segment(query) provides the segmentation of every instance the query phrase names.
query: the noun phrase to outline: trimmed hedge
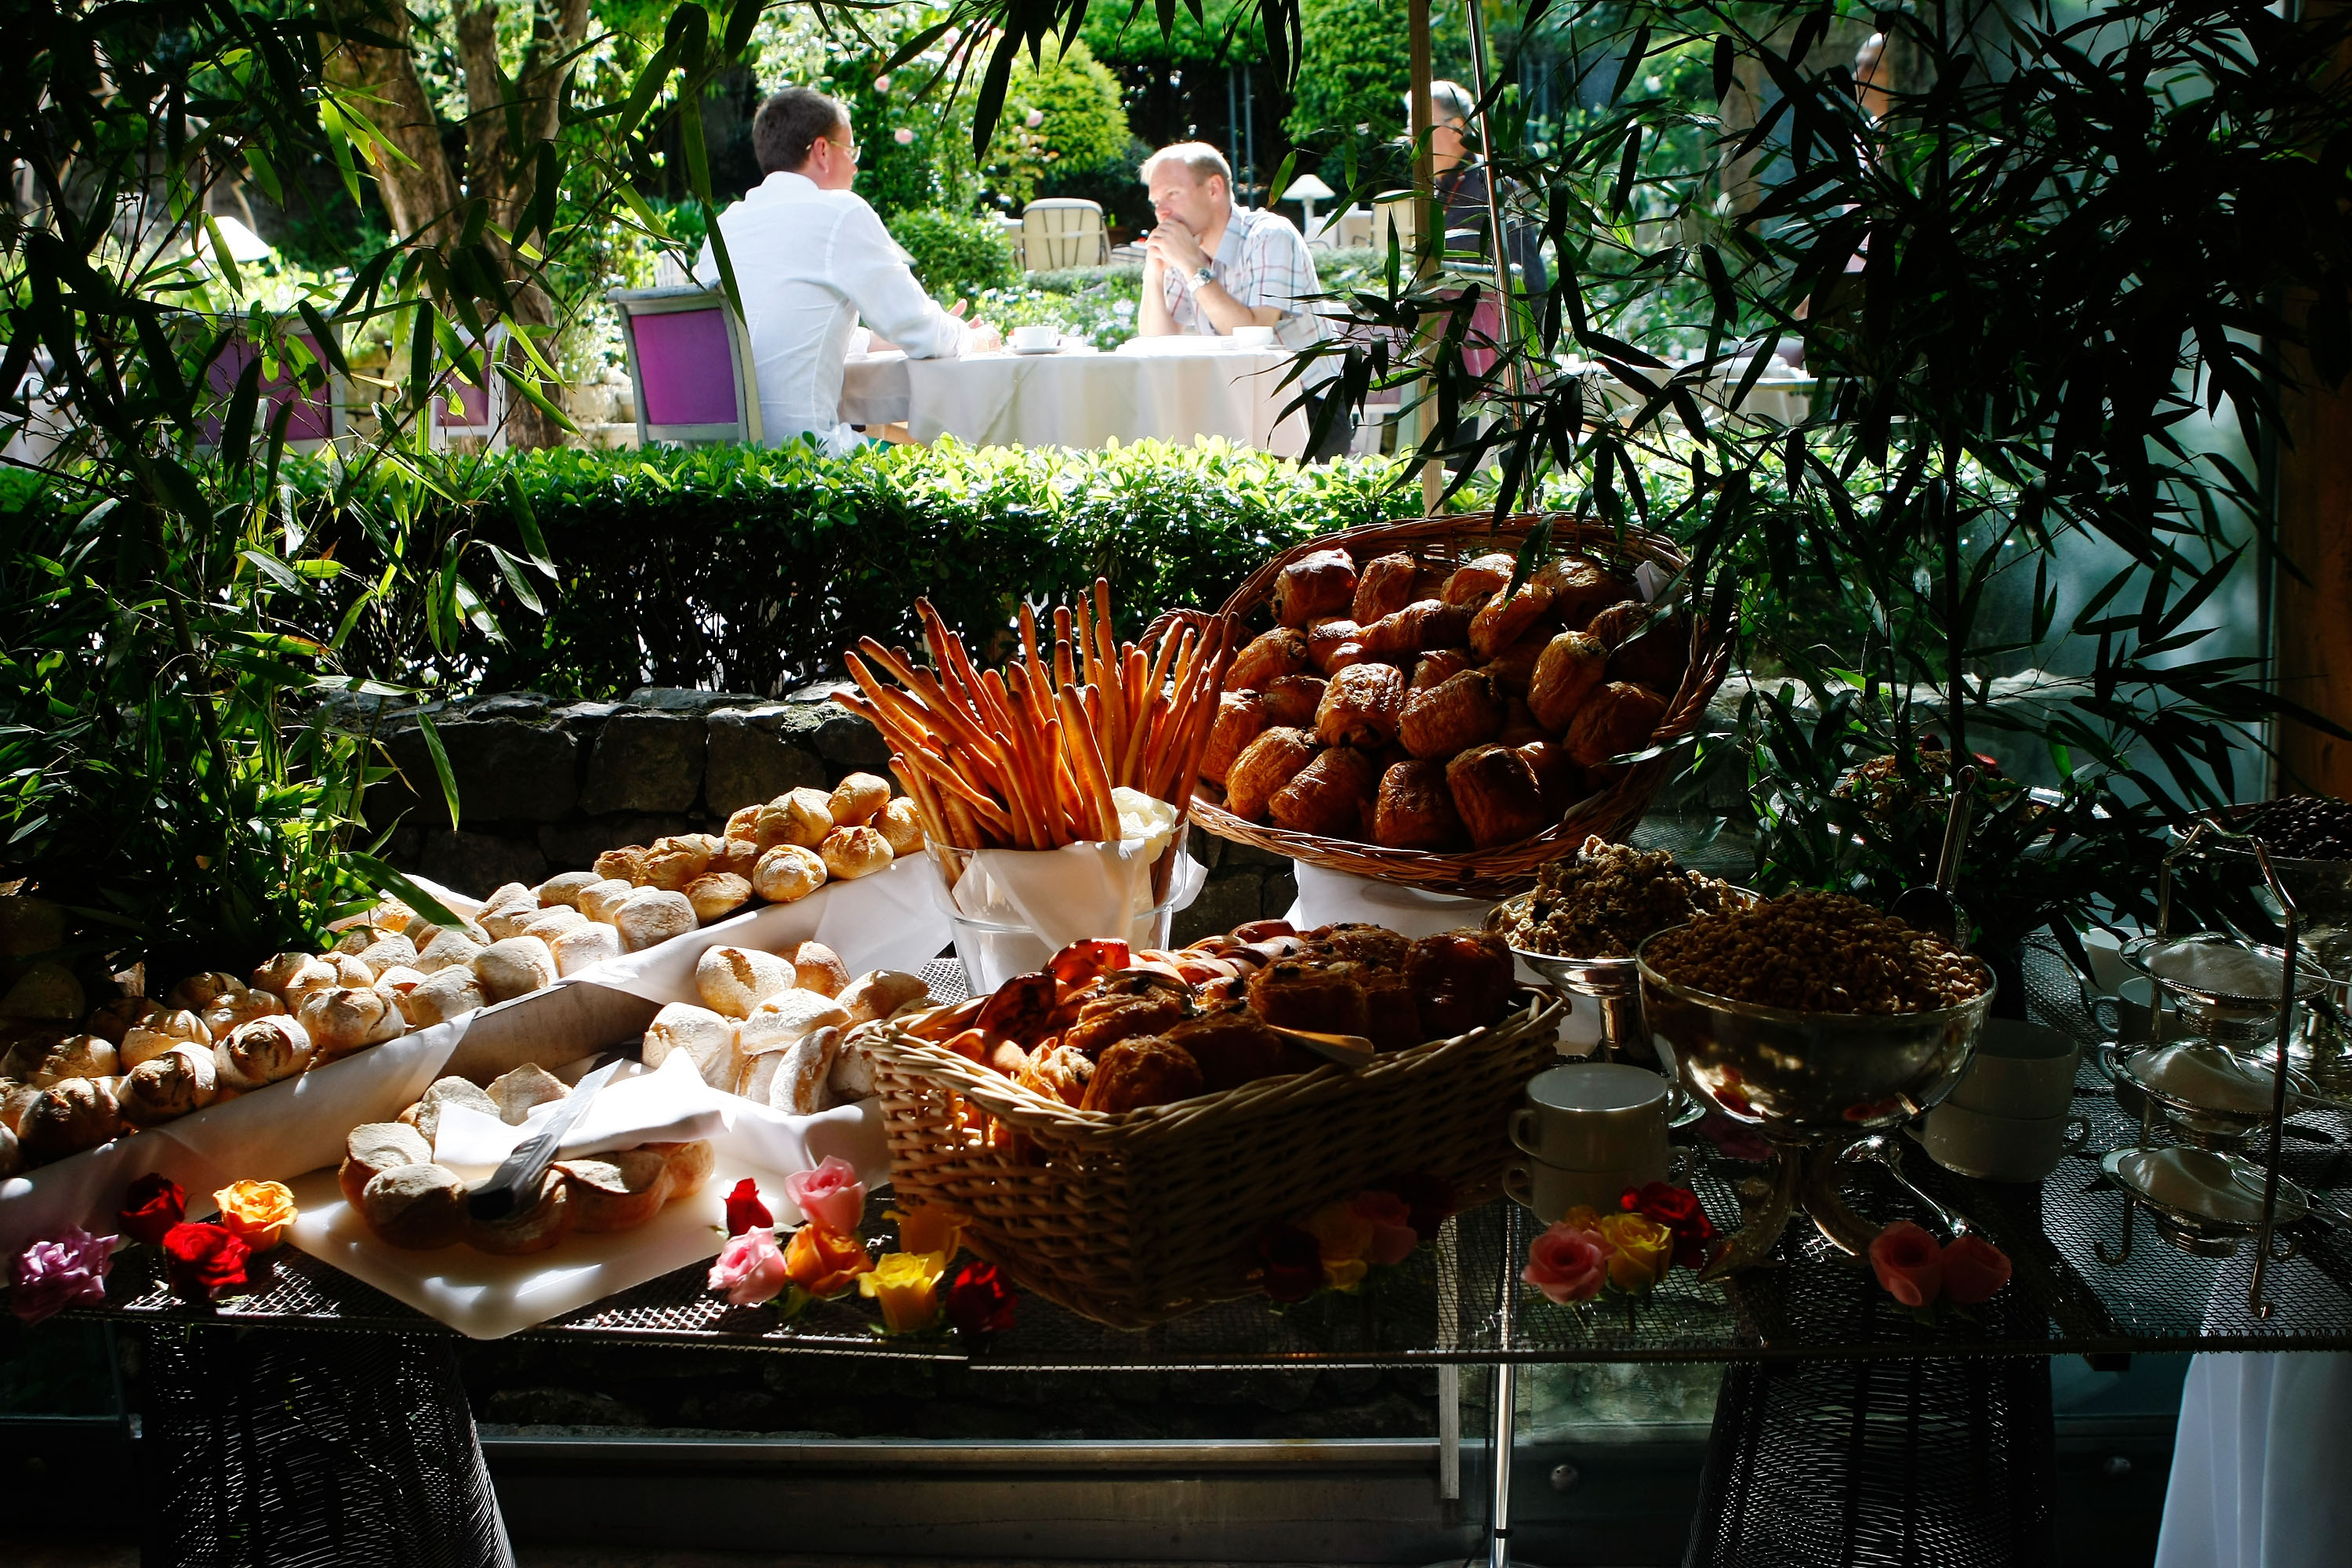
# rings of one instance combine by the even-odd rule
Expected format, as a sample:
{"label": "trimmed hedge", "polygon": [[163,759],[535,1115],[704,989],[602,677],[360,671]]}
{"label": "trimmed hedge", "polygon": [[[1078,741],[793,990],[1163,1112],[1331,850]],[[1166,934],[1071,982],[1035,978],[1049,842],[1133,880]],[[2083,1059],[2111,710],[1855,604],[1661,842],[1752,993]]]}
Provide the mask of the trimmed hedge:
{"label": "trimmed hedge", "polygon": [[453,663],[437,663],[421,637],[363,616],[345,647],[350,672],[451,689],[608,697],[645,683],[768,694],[839,670],[839,650],[866,634],[898,646],[917,637],[909,605],[923,595],[978,648],[1003,649],[1019,594],[1059,601],[1108,576],[1125,634],[1171,605],[1213,606],[1272,552],[1297,539],[1418,510],[1402,467],[1379,458],[1307,467],[1223,443],[1181,447],[1152,442],[1099,451],[966,447],[944,441],[929,447],[867,447],[831,459],[807,447],[664,448],[642,452],[549,451],[483,458],[467,504],[425,500],[396,472],[343,483],[318,466],[292,474],[313,538],[333,540],[349,584],[373,579],[393,511],[410,510],[409,549],[435,551],[465,530],[514,549],[518,529],[500,491],[509,473],[518,480],[561,576],[541,616],[521,606],[503,580],[472,574],[505,638]]}

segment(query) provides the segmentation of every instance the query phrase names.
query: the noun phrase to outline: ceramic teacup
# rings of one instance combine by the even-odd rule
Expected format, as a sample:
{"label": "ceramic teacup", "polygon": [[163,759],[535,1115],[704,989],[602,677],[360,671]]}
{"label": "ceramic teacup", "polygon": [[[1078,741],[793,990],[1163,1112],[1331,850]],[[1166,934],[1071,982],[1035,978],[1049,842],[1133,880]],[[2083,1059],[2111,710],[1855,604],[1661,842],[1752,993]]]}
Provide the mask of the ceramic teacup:
{"label": "ceramic teacup", "polygon": [[1553,1067],[1530,1080],[1526,1090],[1528,1103],[1512,1113],[1507,1130],[1514,1145],[1538,1161],[1568,1170],[1596,1172],[1664,1169],[1667,1157],[1667,1081],[1656,1072],[1620,1063],[1580,1062]]}
{"label": "ceramic teacup", "polygon": [[1534,1159],[1507,1169],[1503,1183],[1506,1193],[1547,1225],[1559,1220],[1571,1208],[1583,1205],[1604,1214],[1619,1212],[1621,1195],[1626,1188],[1665,1178],[1666,1167],[1663,1161],[1654,1169],[1636,1171],[1571,1171]]}
{"label": "ceramic teacup", "polygon": [[1271,347],[1276,340],[1273,327],[1259,325],[1245,325],[1234,329],[1231,335],[1236,345],[1246,348],[1264,349]]}
{"label": "ceramic teacup", "polygon": [[2081,1049],[2074,1040],[2061,1032],[2015,1020],[1994,1018],[1986,1022],[1967,1072],[1944,1102],[2001,1117],[2035,1119],[2066,1115],[2071,1110]]}
{"label": "ceramic teacup", "polygon": [[1011,333],[1012,347],[1026,352],[1038,352],[1058,346],[1060,336],[1058,329],[1049,324],[1030,324],[1014,327]]}
{"label": "ceramic teacup", "polygon": [[1932,1159],[1947,1169],[1964,1175],[2009,1183],[2034,1183],[2046,1179],[2066,1155],[2081,1149],[2090,1137],[2090,1125],[2084,1118],[2063,1114],[2032,1119],[1993,1115],[1948,1102],[1930,1111],[1918,1136]]}

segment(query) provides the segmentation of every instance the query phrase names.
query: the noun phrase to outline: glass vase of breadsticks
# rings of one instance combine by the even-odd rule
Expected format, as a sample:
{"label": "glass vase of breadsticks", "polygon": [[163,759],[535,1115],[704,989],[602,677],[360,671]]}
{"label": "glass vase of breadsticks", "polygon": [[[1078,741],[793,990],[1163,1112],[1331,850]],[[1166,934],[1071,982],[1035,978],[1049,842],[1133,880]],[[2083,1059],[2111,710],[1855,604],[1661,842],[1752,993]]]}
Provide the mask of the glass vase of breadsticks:
{"label": "glass vase of breadsticks", "polygon": [[1164,946],[1181,889],[1185,817],[1227,668],[1240,640],[1237,623],[1225,616],[1162,617],[1141,641],[1120,641],[1114,626],[1108,581],[1097,578],[1091,597],[1051,610],[1049,641],[1034,609],[1024,601],[1019,614],[1020,652],[1001,669],[980,668],[928,600],[915,605],[929,662],[865,637],[845,659],[863,695],[841,694],[835,700],[874,722],[891,748],[890,766],[915,804],[941,877],[959,953],[975,992],[1038,968],[1054,951],[1083,937],[1118,937],[1142,947]]}

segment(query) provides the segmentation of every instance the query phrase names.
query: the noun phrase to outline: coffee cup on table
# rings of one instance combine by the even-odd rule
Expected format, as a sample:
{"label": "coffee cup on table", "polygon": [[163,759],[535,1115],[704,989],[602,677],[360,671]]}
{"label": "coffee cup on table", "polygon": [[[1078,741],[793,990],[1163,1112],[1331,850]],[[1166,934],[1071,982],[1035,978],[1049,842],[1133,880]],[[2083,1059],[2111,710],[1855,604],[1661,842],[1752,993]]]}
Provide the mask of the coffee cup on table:
{"label": "coffee cup on table", "polygon": [[1990,1115],[2029,1120],[2063,1117],[2071,1111],[2081,1052],[2076,1041],[2059,1031],[2015,1020],[1994,1018],[1986,1022],[1966,1072],[1944,1102]]}
{"label": "coffee cup on table", "polygon": [[1918,1137],[1932,1159],[1948,1170],[1970,1177],[2012,1183],[2035,1183],[2047,1179],[2063,1158],[2085,1146],[2092,1130],[2086,1118],[2062,1113],[2054,1116],[2026,1118],[1994,1115],[1948,1101],[1928,1113]]}
{"label": "coffee cup on table", "polygon": [[1549,1068],[1528,1084],[1528,1104],[1513,1112],[1507,1127],[1513,1143],[1531,1159],[1506,1173],[1506,1191],[1548,1224],[1580,1204],[1613,1211],[1622,1190],[1665,1179],[1669,1166],[1666,1080],[1656,1073],[1619,1063],[1579,1062]]}
{"label": "coffee cup on table", "polygon": [[1275,331],[1272,327],[1254,324],[1236,327],[1230,335],[1236,345],[1247,349],[1263,350],[1271,348],[1275,342]]}
{"label": "coffee cup on table", "polygon": [[1034,353],[1059,347],[1060,336],[1058,329],[1049,324],[1032,324],[1014,327],[1011,334],[1012,346],[1020,351]]}

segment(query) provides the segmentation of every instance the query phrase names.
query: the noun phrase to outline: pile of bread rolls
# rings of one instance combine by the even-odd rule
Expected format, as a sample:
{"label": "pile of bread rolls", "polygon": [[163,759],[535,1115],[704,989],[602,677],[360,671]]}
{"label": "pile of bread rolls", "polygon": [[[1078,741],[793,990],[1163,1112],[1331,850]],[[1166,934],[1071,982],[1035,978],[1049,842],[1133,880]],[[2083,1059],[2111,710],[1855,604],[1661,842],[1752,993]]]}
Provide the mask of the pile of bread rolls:
{"label": "pile of bread rolls", "polygon": [[1510,595],[1515,556],[1496,552],[1449,569],[1396,552],[1359,565],[1344,550],[1317,551],[1282,570],[1272,604],[1277,626],[1248,644],[1230,668],[1202,771],[1236,816],[1304,833],[1428,852],[1487,847],[1524,839],[1559,821],[1567,806],[1606,782],[1612,758],[1646,747],[1687,664],[1688,622],[1640,603],[1630,582],[1599,562],[1574,554],[1549,561]]}
{"label": "pile of bread rolls", "polygon": [[509,1219],[489,1224],[467,1213],[464,1179],[434,1161],[435,1140],[442,1110],[458,1104],[520,1126],[537,1104],[566,1098],[570,1088],[542,1068],[528,1064],[494,1079],[486,1089],[458,1076],[438,1079],[396,1121],[363,1124],[350,1131],[338,1181],[346,1198],[377,1237],[397,1247],[427,1250],[464,1242],[482,1251],[515,1257],[547,1250],[570,1234],[622,1232],[647,1223],[666,1204],[698,1192],[714,1169],[715,1154],[708,1141],[649,1143],[635,1148],[553,1163],[530,1202]]}
{"label": "pile of bread rolls", "polygon": [[625,952],[726,917],[754,901],[789,904],[835,880],[855,879],[887,868],[898,856],[920,850],[923,835],[912,800],[892,795],[888,780],[855,772],[830,791],[799,787],[763,804],[744,807],[732,814],[722,835],[686,834],[607,851],[597,858],[592,873],[564,873],[539,889],[544,901],[564,903],[617,931]]}
{"label": "pile of bread rolls", "polygon": [[782,1111],[807,1115],[869,1096],[877,1091],[870,1061],[850,1035],[851,1030],[929,999],[927,984],[918,974],[878,969],[852,980],[839,956],[824,944],[806,941],[787,955],[728,945],[708,949],[698,961],[696,981],[703,1004],[669,1004],[661,1009],[643,1037],[643,1060],[656,1068],[674,1052],[686,1052],[707,1084]]}

